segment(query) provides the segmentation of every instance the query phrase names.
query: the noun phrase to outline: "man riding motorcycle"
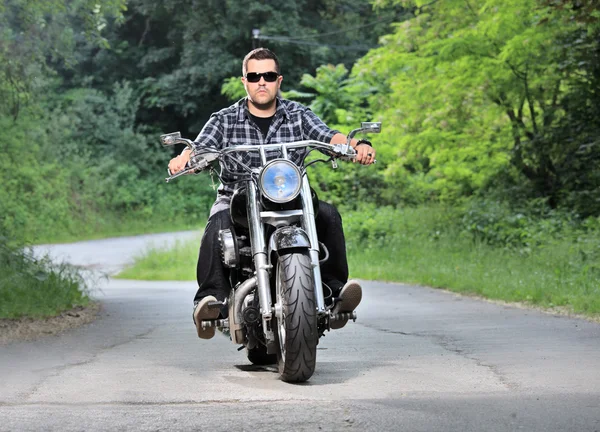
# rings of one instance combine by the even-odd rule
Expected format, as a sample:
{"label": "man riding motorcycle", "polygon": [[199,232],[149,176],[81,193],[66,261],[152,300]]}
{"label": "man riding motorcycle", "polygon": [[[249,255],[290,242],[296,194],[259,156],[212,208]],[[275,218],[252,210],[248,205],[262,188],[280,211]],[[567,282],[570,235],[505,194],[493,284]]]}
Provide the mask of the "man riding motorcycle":
{"label": "man riding motorcycle", "polygon": [[[218,149],[238,145],[255,145],[304,140],[308,139],[342,145],[348,141],[346,136],[329,128],[308,108],[298,103],[278,97],[282,79],[279,62],[275,54],[266,48],[258,48],[245,55],[242,66],[242,80],[248,97],[212,115],[194,142],[198,146],[210,146]],[[194,309],[193,316],[198,336],[204,339],[211,339],[215,333],[214,327],[202,328],[201,321],[219,318],[219,310],[209,307],[209,303],[226,299],[231,288],[228,278],[228,270],[222,265],[218,239],[219,231],[229,228],[231,224],[229,209],[233,187],[221,184],[218,190],[217,198],[212,208],[201,242],[197,267],[197,279],[199,287],[194,299]],[[331,256],[321,267],[323,282],[330,290],[329,301],[336,301],[333,313],[352,312],[362,300],[362,289],[358,282],[348,279],[348,269],[341,217],[333,205],[320,201],[316,223],[319,240],[324,243]],[[356,161],[364,165],[369,165],[375,161],[376,152],[368,141],[352,139],[350,144],[357,152]],[[187,149],[169,162],[169,171],[174,174],[183,170],[190,159],[191,150]],[[330,328],[342,328],[348,319],[333,322]],[[299,164],[304,156],[300,151],[291,158]],[[245,162],[251,166],[260,162],[251,159]]]}

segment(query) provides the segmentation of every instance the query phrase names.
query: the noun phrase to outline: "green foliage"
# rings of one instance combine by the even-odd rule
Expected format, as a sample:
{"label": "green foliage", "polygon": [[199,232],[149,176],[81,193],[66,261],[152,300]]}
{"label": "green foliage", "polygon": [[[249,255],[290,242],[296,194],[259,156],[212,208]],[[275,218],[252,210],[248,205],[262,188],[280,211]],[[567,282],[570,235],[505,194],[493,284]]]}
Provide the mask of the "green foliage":
{"label": "green foliage", "polygon": [[[556,140],[556,128],[564,130],[564,122],[573,111],[573,106],[566,106],[581,69],[581,63],[569,61],[573,53],[572,37],[582,31],[582,25],[565,19],[563,11],[540,6],[535,0],[517,1],[482,0],[465,2],[459,0],[439,2],[380,1],[377,6],[396,4],[412,8],[414,17],[396,26],[396,32],[382,39],[383,46],[371,52],[359,61],[353,72],[371,83],[383,82],[391,90],[387,95],[377,94],[370,98],[370,104],[384,122],[380,157],[390,160],[386,173],[386,183],[408,195],[427,196],[452,201],[480,190],[500,173],[507,171],[532,190],[532,196],[549,197],[551,205],[556,206],[560,199],[561,191],[572,190],[592,192],[597,184],[595,175],[583,186],[567,174],[578,167],[576,176],[591,171],[580,162],[581,145],[590,145],[581,141]],[[577,98],[583,106],[598,105],[590,90],[587,101]],[[599,148],[595,145],[587,159],[595,160]],[[415,174],[415,180],[406,181],[406,174]]]}
{"label": "green foliage", "polygon": [[152,249],[145,251],[134,259],[133,265],[125,269],[115,277],[123,279],[146,280],[195,280],[196,276],[196,267],[200,238],[191,241],[183,242],[177,242],[174,247],[168,250],[158,249]]}
{"label": "green foliage", "polygon": [[230,77],[224,81],[221,90],[221,94],[227,97],[227,99],[233,102],[243,98],[247,95],[243,83],[239,77]]}
{"label": "green foliage", "polygon": [[550,238],[556,240],[560,238],[568,238],[577,227],[578,222],[573,214],[552,209],[542,200],[524,201],[520,207],[511,203],[493,199],[477,199],[469,201],[460,220],[464,232],[470,234],[475,240],[500,249],[504,248],[522,253],[529,253],[532,249],[545,243]]}
{"label": "green foliage", "polygon": [[[355,44],[375,45],[378,37],[384,33],[397,13],[394,7],[375,13],[367,2],[355,0],[332,1],[326,0],[310,0],[258,2],[249,0],[199,3],[188,0],[171,0],[160,2],[153,0],[131,0],[124,25],[117,27],[109,40],[113,49],[96,54],[90,49],[86,60],[80,63],[75,83],[82,83],[84,77],[92,76],[95,87],[105,90],[114,82],[129,80],[142,96],[139,118],[165,128],[173,124],[185,125],[184,135],[197,134],[210,114],[241,96],[239,83],[233,82],[232,93],[223,88],[224,81],[234,76],[241,77],[241,63],[245,54],[252,49],[252,29],[259,29],[261,35],[288,38],[260,40],[255,44],[273,49],[280,59],[284,78],[284,89],[296,87],[302,75],[309,72],[325,62],[338,63],[342,61],[349,67],[361,54],[359,50],[338,48]],[[357,32],[355,28],[369,24],[365,32]],[[320,33],[333,33],[326,38],[319,38]],[[297,39],[298,43],[289,43],[289,39]],[[338,47],[327,47],[329,43]]]}
{"label": "green foliage", "polygon": [[346,119],[338,118],[338,109],[343,109],[350,106],[352,101],[348,92],[344,90],[348,83],[347,79],[348,71],[342,63],[335,66],[330,64],[321,66],[317,69],[315,78],[309,74],[304,74],[301,81],[302,85],[314,91],[314,98],[309,106],[321,119],[327,123],[338,124]]}
{"label": "green foliage", "polygon": [[542,0],[541,3],[546,6],[557,9],[559,9],[566,20],[571,21],[575,20],[579,22],[588,24],[593,30],[598,30],[600,23],[600,5],[597,1],[563,0]]}
{"label": "green foliage", "polygon": [[84,306],[88,304],[89,300],[86,293],[85,283],[78,270],[68,266],[53,264],[46,258],[38,259],[20,249],[13,248],[6,243],[7,239],[3,236],[0,240],[0,318],[6,318],[13,319],[25,316],[38,318],[52,316],[77,306]]}
{"label": "green foliage", "polygon": [[[452,208],[436,206],[426,206],[417,208],[373,208],[345,216],[344,221],[352,277],[417,283],[512,302],[518,301],[549,308],[557,307],[594,316],[600,314],[600,240],[599,231],[587,224],[574,227],[561,221],[551,221],[530,219],[530,228],[535,227],[537,241],[525,254],[522,249],[502,248],[480,241],[478,235],[462,230],[461,214]],[[548,230],[547,224],[555,225]]]}
{"label": "green foliage", "polygon": [[[390,207],[378,207],[373,205],[362,208],[358,211],[343,214],[351,276],[356,278],[409,282],[445,288],[458,292],[507,301],[518,301],[549,308],[559,307],[597,317],[600,313],[600,251],[599,221],[576,227],[558,228],[543,235],[545,228],[541,226],[539,242],[527,253],[514,249],[500,248],[487,244],[461,228],[461,214],[452,208],[437,206],[395,209]],[[195,267],[197,241],[177,245],[173,250],[151,250],[139,257],[134,266],[123,273],[121,277],[164,280],[193,280],[195,276],[189,270]],[[543,220],[531,221],[544,225]]]}
{"label": "green foliage", "polygon": [[113,95],[105,95],[93,89],[68,93],[59,106],[42,116],[23,113],[16,122],[6,118],[0,118],[0,141],[3,156],[0,160],[0,179],[4,187],[0,190],[0,229],[14,241],[38,243],[42,240],[69,238],[80,236],[95,236],[98,230],[106,230],[118,235],[114,227],[121,222],[124,230],[137,231],[125,221],[136,218],[139,226],[152,230],[152,221],[164,227],[167,222],[177,226],[203,223],[215,195],[207,176],[185,178],[174,184],[165,184],[166,167],[170,154],[160,146],[157,132],[153,140],[134,125],[135,98],[126,85],[116,85]]}
{"label": "green foliage", "polygon": [[106,46],[107,41],[101,34],[109,18],[120,22],[126,9],[124,0],[84,0],[75,2],[63,0],[32,1],[26,0],[2,0],[0,18],[0,99],[7,102],[0,110],[0,115],[9,115],[16,119],[21,109],[31,100],[32,93],[39,89],[43,82],[42,75],[53,73],[52,65],[62,63],[69,67],[75,63],[75,44],[80,34],[87,38],[93,46]]}
{"label": "green foliage", "polygon": [[570,71],[569,90],[559,102],[559,107],[564,113],[551,127],[541,143],[548,152],[547,158],[551,160],[549,180],[543,183],[544,177],[533,184],[538,189],[551,189],[549,195],[554,205],[560,205],[574,210],[583,217],[600,215],[600,150],[600,28],[596,27],[593,33],[581,28],[561,41],[568,53],[561,66]]}
{"label": "green foliage", "polygon": [[3,186],[0,190],[0,232],[17,241],[34,240],[41,231],[45,230],[44,225],[50,222],[53,227],[64,229],[68,221],[63,217],[68,214],[69,200],[68,173],[64,171],[53,157],[48,158],[47,154],[41,148],[39,139],[43,136],[43,129],[34,117],[23,115],[15,122],[6,118],[0,118],[0,143],[2,155],[0,159],[0,181]]}
{"label": "green foliage", "polygon": [[[311,182],[311,187],[315,189],[320,199],[331,203],[341,209],[355,210],[364,203],[371,203],[379,205],[387,201],[385,194],[387,190],[383,177],[383,169],[375,165],[367,167],[356,164],[339,162],[337,170],[333,170],[330,164],[318,164],[308,168],[309,177]],[[323,159],[322,155],[315,154],[314,158]]]}
{"label": "green foliage", "polygon": [[[357,270],[365,277],[388,277],[450,286],[509,299],[523,299],[542,304],[569,304],[584,311],[600,307],[597,302],[600,198],[600,54],[598,7],[595,3],[564,0],[499,0],[439,1],[377,0],[371,4],[357,0],[233,1],[137,0],[119,0],[45,1],[4,0],[0,2],[0,121],[0,232],[13,244],[202,225],[216,194],[207,175],[185,177],[170,185],[164,183],[167,161],[181,149],[160,149],[158,134],[178,130],[192,139],[210,114],[245,95],[239,79],[242,58],[251,47],[251,29],[279,38],[259,41],[279,54],[285,78],[283,95],[306,103],[331,126],[345,133],[363,121],[383,121],[383,134],[370,137],[378,151],[378,164],[368,167],[341,163],[337,171],[321,164],[310,169],[311,181],[321,197],[352,213],[345,217],[349,245],[362,251]],[[442,210],[393,209],[398,206],[432,201],[448,203]],[[381,44],[360,59],[365,51],[327,46],[374,45]],[[367,255],[376,261],[375,271],[363,266]]]}

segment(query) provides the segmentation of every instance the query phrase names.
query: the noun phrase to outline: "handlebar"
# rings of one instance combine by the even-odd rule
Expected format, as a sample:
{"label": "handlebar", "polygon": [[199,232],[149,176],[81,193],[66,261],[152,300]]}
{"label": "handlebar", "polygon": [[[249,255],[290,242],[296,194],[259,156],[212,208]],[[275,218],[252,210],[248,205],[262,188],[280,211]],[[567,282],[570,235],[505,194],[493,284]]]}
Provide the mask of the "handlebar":
{"label": "handlebar", "polygon": [[[280,150],[286,158],[288,149],[308,147],[315,149],[323,150],[333,158],[346,161],[350,161],[355,158],[357,154],[355,150],[345,144],[333,144],[312,140],[305,140],[285,143],[253,145],[238,145],[220,150],[210,151],[210,148],[204,147],[208,150],[205,155],[192,155],[191,161],[197,158],[197,162],[188,163],[182,171],[174,174],[167,168],[169,176],[164,180],[168,182],[183,175],[201,171],[209,167],[213,161],[221,158],[226,155],[239,152],[259,152],[263,163],[266,164],[266,152],[270,150]],[[194,152],[195,148],[195,143],[188,139],[181,138],[179,133],[161,135],[161,140],[165,146],[180,144],[184,144]]]}
{"label": "handlebar", "polygon": [[350,160],[356,157],[356,151],[351,147],[347,147],[343,144],[333,144],[312,140],[303,140],[286,143],[280,143],[256,145],[238,145],[220,150],[224,154],[228,154],[238,152],[259,152],[263,160],[263,163],[266,163],[266,156],[265,152],[271,150],[281,150],[286,158],[288,149],[297,148],[310,147],[313,149],[319,149],[329,153],[334,157],[344,160]]}

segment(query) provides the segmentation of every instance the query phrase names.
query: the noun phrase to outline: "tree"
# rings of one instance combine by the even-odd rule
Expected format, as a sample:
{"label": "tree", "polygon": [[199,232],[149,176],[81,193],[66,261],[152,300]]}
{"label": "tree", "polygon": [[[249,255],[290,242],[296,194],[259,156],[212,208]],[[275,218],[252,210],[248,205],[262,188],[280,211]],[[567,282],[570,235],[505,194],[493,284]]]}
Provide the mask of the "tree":
{"label": "tree", "polygon": [[102,33],[108,19],[120,20],[125,9],[125,0],[84,0],[76,2],[64,0],[29,1],[27,0],[1,0],[0,5],[0,99],[7,102],[0,110],[0,114],[9,115],[16,119],[24,104],[28,102],[33,91],[45,83],[44,76],[54,74],[54,65],[61,63],[71,66],[74,62],[74,48],[76,39],[82,35],[95,45],[106,46]]}
{"label": "tree", "polygon": [[[451,199],[478,191],[502,172],[511,171],[539,196],[548,198],[553,206],[557,204],[562,182],[558,177],[558,167],[577,150],[549,138],[552,130],[566,117],[563,101],[576,80],[578,66],[573,63],[564,64],[571,47],[565,42],[582,29],[582,24],[562,19],[564,11],[539,4],[534,0],[454,0],[432,1],[375,1],[378,6],[394,4],[412,9],[414,17],[397,26],[395,33],[385,38],[382,47],[371,52],[360,61],[354,72],[362,74],[371,82],[382,81],[390,88],[389,96],[374,96],[370,102],[385,122],[386,156],[393,159],[387,170],[388,180],[402,188],[412,187],[427,195]],[[406,175],[414,173],[407,186]]]}
{"label": "tree", "polygon": [[546,0],[545,4],[558,11],[566,23],[576,21],[580,23],[577,29],[558,43],[566,49],[560,67],[569,73],[569,87],[558,103],[565,114],[553,126],[549,132],[547,140],[553,143],[561,143],[564,148],[556,165],[556,174],[558,190],[556,201],[574,210],[582,216],[600,215],[600,3],[592,1],[568,0]]}
{"label": "tree", "polygon": [[193,135],[198,132],[211,113],[227,105],[230,100],[220,92],[223,82],[231,77],[241,77],[241,59],[253,46],[252,29],[259,29],[261,35],[282,37],[283,39],[259,39],[258,44],[273,49],[281,59],[284,77],[284,90],[298,88],[303,73],[311,73],[323,63],[337,64],[343,61],[348,67],[367,50],[355,50],[351,46],[375,46],[379,36],[389,31],[389,24],[396,16],[395,7],[374,13],[370,4],[359,0],[298,0],[294,1],[274,0],[259,2],[251,0],[224,1],[168,0],[159,2],[155,0],[130,0],[124,24],[115,30],[109,39],[112,49],[101,51],[88,48],[86,52],[87,61],[81,63],[73,85],[91,85],[107,92],[115,81],[128,80],[142,97],[138,119],[140,123],[157,125],[162,130],[180,129],[184,134]]}
{"label": "tree", "polygon": [[336,66],[329,64],[318,67],[315,76],[304,74],[301,81],[303,86],[314,91],[316,93],[306,93],[299,95],[304,98],[309,97],[313,98],[310,107],[317,115],[327,123],[336,124],[343,123],[344,119],[338,118],[337,111],[348,107],[352,102],[350,98],[350,94],[346,91],[348,71],[342,63]]}

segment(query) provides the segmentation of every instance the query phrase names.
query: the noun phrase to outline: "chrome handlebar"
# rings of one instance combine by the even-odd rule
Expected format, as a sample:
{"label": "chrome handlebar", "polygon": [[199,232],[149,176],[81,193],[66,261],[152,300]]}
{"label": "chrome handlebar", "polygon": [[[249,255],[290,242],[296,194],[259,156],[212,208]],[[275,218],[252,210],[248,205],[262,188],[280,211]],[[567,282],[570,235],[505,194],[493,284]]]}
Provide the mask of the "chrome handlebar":
{"label": "chrome handlebar", "polygon": [[[269,144],[257,145],[238,145],[215,152],[210,152],[205,155],[192,156],[191,160],[197,159],[195,163],[188,162],[185,169],[177,173],[173,174],[167,169],[169,176],[164,180],[168,182],[183,175],[194,173],[208,168],[213,161],[218,159],[222,155],[240,152],[260,152],[264,163],[266,163],[266,157],[265,152],[269,150],[281,150],[287,155],[287,149],[291,148],[310,147],[327,151],[334,157],[342,160],[349,161],[355,158],[357,154],[353,148],[343,144],[330,144],[318,141],[309,140],[286,143]],[[194,142],[175,135],[180,133],[173,134],[161,135],[161,140],[165,146],[180,144],[184,144],[194,152]]]}
{"label": "chrome handlebar", "polygon": [[[291,148],[306,147],[323,150],[328,153],[334,158],[349,161],[356,158],[357,154],[350,144],[353,137],[358,133],[379,133],[381,130],[381,122],[362,122],[360,128],[352,130],[347,137],[347,142],[344,144],[332,144],[311,140],[307,140],[284,143],[256,145],[244,145],[236,146],[213,152],[202,155],[194,155],[195,143],[191,140],[182,138],[180,132],[176,132],[162,135],[160,137],[163,146],[170,146],[178,144],[184,144],[192,151],[191,164],[188,162],[185,169],[173,175],[168,169],[169,177],[165,179],[167,182],[182,175],[188,174],[206,169],[214,160],[218,159],[221,155],[236,152],[259,152],[263,163],[266,164],[266,151],[271,150],[280,150],[285,157],[287,157],[287,149]],[[337,167],[334,160],[334,168]]]}

